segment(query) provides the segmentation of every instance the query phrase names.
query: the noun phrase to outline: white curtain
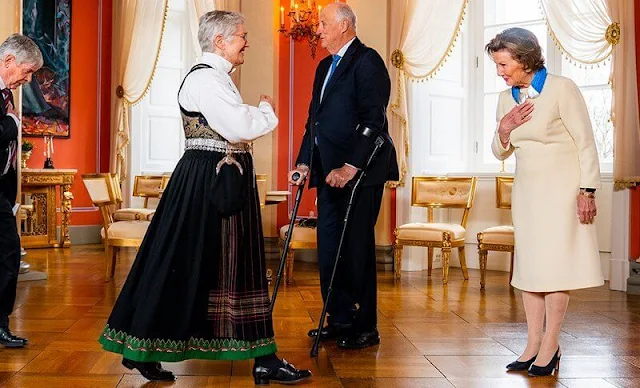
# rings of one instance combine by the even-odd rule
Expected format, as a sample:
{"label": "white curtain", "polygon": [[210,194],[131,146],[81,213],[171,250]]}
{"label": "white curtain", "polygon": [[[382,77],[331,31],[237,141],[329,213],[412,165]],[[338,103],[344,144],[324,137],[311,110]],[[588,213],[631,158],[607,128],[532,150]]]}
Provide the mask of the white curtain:
{"label": "white curtain", "polygon": [[188,12],[190,24],[190,28],[192,35],[192,41],[194,45],[194,49],[197,57],[201,56],[202,52],[199,44],[198,37],[199,20],[201,16],[208,12],[213,11],[216,7],[216,0],[188,0],[187,2]]}
{"label": "white curtain", "polygon": [[638,109],[638,78],[636,64],[636,47],[635,24],[640,21],[634,20],[634,2],[623,0],[607,0],[612,18],[620,26],[619,43],[613,47],[612,87],[613,91],[612,116],[614,127],[614,188],[619,189],[640,186],[640,119]]}
{"label": "white curtain", "polygon": [[419,81],[428,80],[441,68],[453,48],[460,30],[468,0],[400,0],[391,2],[391,17],[390,35],[391,43],[397,45],[391,56],[392,70],[392,101],[390,108],[392,115],[390,121],[390,132],[396,145],[401,173],[400,181],[394,185],[400,186],[404,185],[410,146],[408,131],[407,90],[406,80]]}
{"label": "white curtain", "polygon": [[129,119],[131,105],[138,103],[149,90],[158,59],[168,6],[167,0],[114,0],[113,7],[112,87],[111,132],[111,151],[110,170],[119,174],[121,182],[126,178],[127,166],[127,153],[130,136]]}
{"label": "white curtain", "polygon": [[[606,0],[539,0],[546,18],[551,35],[562,52],[573,61],[584,64],[595,64],[601,62],[610,56],[613,48],[616,31],[612,24],[612,20]],[[626,2],[630,0],[614,0],[618,2]]]}

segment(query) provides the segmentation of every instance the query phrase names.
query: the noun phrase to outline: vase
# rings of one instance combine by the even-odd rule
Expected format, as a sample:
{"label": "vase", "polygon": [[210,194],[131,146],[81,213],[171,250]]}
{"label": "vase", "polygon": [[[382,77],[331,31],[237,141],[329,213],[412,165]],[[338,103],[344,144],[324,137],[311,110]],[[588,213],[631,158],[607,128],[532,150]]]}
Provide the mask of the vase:
{"label": "vase", "polygon": [[31,157],[32,151],[23,151],[21,155],[21,168],[25,169],[27,166],[26,164],[30,157]]}

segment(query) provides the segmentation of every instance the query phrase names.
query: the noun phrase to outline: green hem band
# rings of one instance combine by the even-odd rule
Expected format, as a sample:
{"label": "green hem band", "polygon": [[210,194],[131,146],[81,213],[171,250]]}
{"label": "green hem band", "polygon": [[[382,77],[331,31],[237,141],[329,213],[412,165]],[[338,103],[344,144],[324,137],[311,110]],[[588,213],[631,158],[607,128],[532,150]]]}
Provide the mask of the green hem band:
{"label": "green hem band", "polygon": [[[141,362],[177,362],[192,359],[215,360],[245,360],[276,353],[277,347],[273,338],[267,338],[252,342],[224,339],[203,340],[199,339],[193,339],[186,341],[152,340],[141,340],[121,332],[115,333],[107,327],[99,339],[104,350],[123,355],[124,358]],[[140,346],[153,344],[156,346]]]}

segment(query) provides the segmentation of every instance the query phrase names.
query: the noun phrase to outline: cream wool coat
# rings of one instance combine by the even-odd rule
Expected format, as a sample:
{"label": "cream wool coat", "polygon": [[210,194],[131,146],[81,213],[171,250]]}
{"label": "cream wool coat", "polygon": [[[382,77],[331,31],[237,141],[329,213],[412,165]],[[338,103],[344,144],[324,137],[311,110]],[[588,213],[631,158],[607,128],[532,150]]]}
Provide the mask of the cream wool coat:
{"label": "cream wool coat", "polygon": [[[529,100],[535,105],[531,120],[517,128],[511,133],[509,145],[504,149],[496,131],[491,149],[498,159],[503,160],[515,152],[516,168],[512,197],[512,215],[515,232],[516,252],[512,284],[515,288],[532,292],[547,292],[585,288],[603,285],[603,280],[595,224],[581,224],[577,212],[577,197],[580,188],[601,188],[599,162],[590,119],[582,94],[574,82],[567,78],[549,74],[539,97]],[[510,88],[500,93],[497,110],[497,122],[516,105]]]}

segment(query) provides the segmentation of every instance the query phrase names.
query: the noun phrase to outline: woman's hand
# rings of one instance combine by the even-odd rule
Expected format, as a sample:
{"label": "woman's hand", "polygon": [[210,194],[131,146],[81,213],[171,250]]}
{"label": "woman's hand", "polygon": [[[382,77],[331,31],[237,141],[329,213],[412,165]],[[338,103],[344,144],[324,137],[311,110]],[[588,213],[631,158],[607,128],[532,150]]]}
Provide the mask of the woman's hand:
{"label": "woman's hand", "polygon": [[261,93],[260,98],[260,102],[266,102],[269,104],[275,109],[275,107],[273,99],[271,96],[263,95]]}
{"label": "woman's hand", "polygon": [[595,195],[592,193],[580,192],[577,197],[577,211],[581,224],[589,224],[593,223],[594,218],[597,213],[595,199]]}
{"label": "woman's hand", "polygon": [[533,109],[534,111],[534,106],[530,101],[525,101],[523,104],[517,105],[508,112],[501,120],[498,129],[498,133],[503,146],[505,146],[509,143],[511,132],[523,124],[531,120]]}

